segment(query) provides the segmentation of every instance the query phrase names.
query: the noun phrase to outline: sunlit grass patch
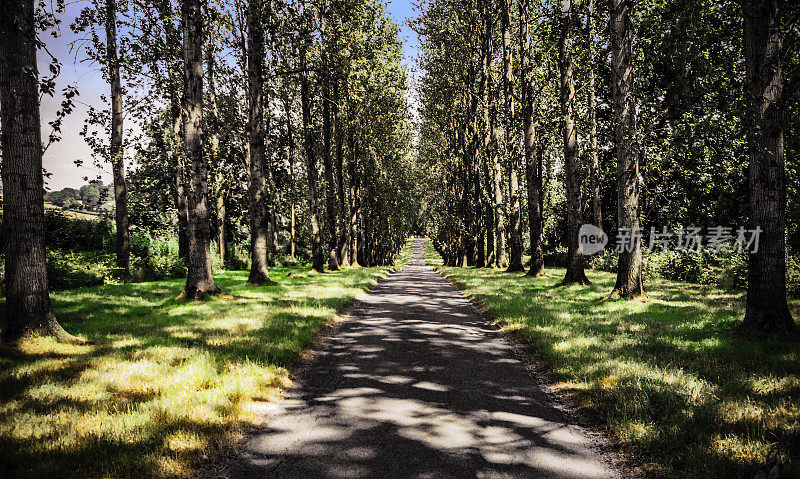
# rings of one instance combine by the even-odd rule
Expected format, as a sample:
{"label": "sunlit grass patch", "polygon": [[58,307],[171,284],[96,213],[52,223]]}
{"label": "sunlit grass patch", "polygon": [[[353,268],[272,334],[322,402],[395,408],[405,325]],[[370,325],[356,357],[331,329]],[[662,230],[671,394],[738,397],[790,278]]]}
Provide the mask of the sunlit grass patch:
{"label": "sunlit grass patch", "polygon": [[[259,288],[246,285],[247,272],[231,271],[215,274],[219,286],[234,298],[186,302],[176,300],[184,280],[100,286],[55,293],[52,298],[56,316],[68,331],[91,340],[93,344],[81,346],[59,344],[47,338],[28,341],[16,350],[4,350],[0,356],[0,477],[188,477],[199,461],[226,446],[240,434],[244,426],[261,421],[256,403],[274,400],[290,384],[289,373],[322,326],[387,268],[346,268],[338,272],[307,274],[307,268],[271,268],[270,274],[280,284]],[[410,250],[407,246],[398,260],[407,263]]]}
{"label": "sunlit grass patch", "polygon": [[[458,268],[445,267],[429,245],[426,249],[426,259],[489,309],[490,314],[504,330],[531,344],[531,350],[555,375],[557,386],[604,423],[621,442],[625,451],[638,459],[648,477],[751,477],[767,463],[779,459],[785,466],[782,477],[800,477],[800,344],[757,338],[741,338],[730,331],[743,318],[744,294],[706,286],[651,278],[645,285],[650,299],[646,301],[603,301],[614,286],[614,274],[588,270],[592,286],[560,286],[564,269],[548,269],[549,277],[535,279],[494,269]],[[796,316],[800,310],[800,302],[790,304]]]}

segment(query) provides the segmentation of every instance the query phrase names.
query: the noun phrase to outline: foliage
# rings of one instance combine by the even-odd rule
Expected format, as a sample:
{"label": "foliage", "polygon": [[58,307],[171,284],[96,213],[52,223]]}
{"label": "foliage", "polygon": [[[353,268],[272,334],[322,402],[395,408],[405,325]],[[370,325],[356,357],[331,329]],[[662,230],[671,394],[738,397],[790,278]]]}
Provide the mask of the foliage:
{"label": "foliage", "polygon": [[177,238],[171,237],[152,237],[150,234],[133,229],[130,239],[132,260],[131,273],[133,281],[150,281],[162,279],[182,278],[186,276],[186,267],[179,255]]}
{"label": "foliage", "polygon": [[47,250],[47,270],[50,290],[56,291],[76,288],[80,287],[101,285],[115,280],[114,254],[101,251],[92,251],[86,252],[62,250]]}
{"label": "foliage", "polygon": [[46,201],[64,209],[75,209],[80,210],[97,211],[105,203],[110,199],[110,185],[104,185],[102,181],[98,180],[92,180],[87,184],[82,186],[78,189],[68,187],[61,190],[47,192],[44,197]]}
{"label": "foliage", "polygon": [[[651,252],[643,251],[643,272],[647,278],[661,278],[692,283],[714,285],[727,290],[745,290],[747,281],[747,255],[724,248],[718,255],[704,247],[700,252],[694,253],[681,250],[659,250]],[[789,251],[787,255],[787,293],[794,298],[800,297],[800,259]],[[618,254],[612,250],[607,250],[604,254],[591,257],[588,264],[597,271],[616,272]],[[557,261],[560,249],[546,255],[547,265],[561,267],[565,263]]]}
{"label": "foliage", "polygon": [[[47,210],[45,216],[45,246],[51,249],[64,249],[82,251],[100,250],[113,248],[113,227],[107,219],[85,219],[72,217],[68,214],[52,210]],[[0,252],[2,249],[3,235],[0,235]],[[0,230],[2,230],[2,219],[0,215]]]}

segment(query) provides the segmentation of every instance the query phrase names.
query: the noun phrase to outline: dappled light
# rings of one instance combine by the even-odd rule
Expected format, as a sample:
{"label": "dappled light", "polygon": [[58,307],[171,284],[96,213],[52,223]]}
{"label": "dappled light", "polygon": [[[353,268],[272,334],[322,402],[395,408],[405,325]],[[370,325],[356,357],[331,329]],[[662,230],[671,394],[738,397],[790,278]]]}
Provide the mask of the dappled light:
{"label": "dappled light", "polygon": [[146,477],[181,477],[206,456],[235,442],[243,426],[262,421],[257,404],[272,401],[290,384],[288,369],[296,364],[321,327],[385,270],[378,268],[351,269],[313,276],[295,274],[299,268],[273,268],[272,275],[281,280],[277,286],[257,287],[245,286],[246,272],[217,273],[217,283],[234,298],[192,302],[174,300],[182,281],[115,285],[80,289],[52,296],[54,309],[61,322],[73,332],[93,341],[90,345],[59,344],[50,338],[30,339],[14,351],[3,351],[0,365],[0,477],[60,477],[64,471],[81,471],[81,475],[117,477],[136,471]]}
{"label": "dappled light", "polygon": [[284,401],[268,412],[264,425],[247,441],[238,456],[218,472],[225,477],[459,477],[481,477],[486,476],[600,478],[614,477],[611,460],[598,452],[598,446],[570,416],[553,405],[553,398],[542,390],[524,358],[519,357],[512,345],[474,309],[472,305],[438,274],[422,265],[422,240],[417,240],[419,254],[409,267],[389,277],[359,302],[349,318],[302,372]]}
{"label": "dappled light", "polygon": [[486,305],[500,327],[530,344],[530,350],[553,370],[560,389],[609,425],[609,430],[620,439],[625,448],[637,454],[648,474],[671,476],[679,471],[690,471],[699,476],[729,477],[755,472],[776,458],[783,462],[786,474],[800,474],[800,427],[800,351],[796,343],[763,338],[744,338],[730,331],[741,319],[744,295],[707,286],[649,278],[647,301],[603,301],[613,286],[615,275],[589,270],[591,288],[558,286],[563,270],[549,268],[551,278],[529,279],[491,269],[446,268],[430,248],[428,259],[478,301]]}

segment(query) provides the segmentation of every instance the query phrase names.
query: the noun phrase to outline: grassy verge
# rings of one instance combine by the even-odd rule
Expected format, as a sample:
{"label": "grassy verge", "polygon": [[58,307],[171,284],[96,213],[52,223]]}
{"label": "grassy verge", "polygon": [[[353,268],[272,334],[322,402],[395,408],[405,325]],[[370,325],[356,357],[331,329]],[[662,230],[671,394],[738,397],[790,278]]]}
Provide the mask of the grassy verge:
{"label": "grassy verge", "polygon": [[[603,423],[620,441],[624,450],[642,464],[648,477],[751,477],[771,462],[780,461],[784,464],[783,477],[800,477],[800,344],[758,339],[745,339],[732,334],[729,330],[743,318],[743,295],[708,286],[652,279],[646,285],[650,299],[646,302],[602,301],[613,287],[615,276],[609,273],[588,271],[591,287],[561,286],[564,269],[549,269],[550,278],[534,279],[497,270],[443,267],[437,254],[428,245],[425,258],[486,307],[502,328],[529,343],[533,352],[554,373],[558,387]],[[800,317],[797,304],[793,304],[794,316]]]}
{"label": "grassy verge", "polygon": [[[52,294],[55,313],[67,330],[96,342],[88,346],[66,346],[47,339],[31,340],[14,351],[6,350],[0,354],[0,477],[187,477],[195,465],[236,439],[243,428],[260,420],[253,407],[278,396],[289,384],[289,371],[326,322],[388,268],[355,268],[332,273],[307,275],[307,268],[274,268],[270,272],[279,285],[261,288],[246,286],[247,272],[233,271],[215,275],[221,288],[235,297],[230,300],[216,298],[201,302],[175,301],[184,280],[89,287]],[[398,262],[406,261],[407,247]]]}

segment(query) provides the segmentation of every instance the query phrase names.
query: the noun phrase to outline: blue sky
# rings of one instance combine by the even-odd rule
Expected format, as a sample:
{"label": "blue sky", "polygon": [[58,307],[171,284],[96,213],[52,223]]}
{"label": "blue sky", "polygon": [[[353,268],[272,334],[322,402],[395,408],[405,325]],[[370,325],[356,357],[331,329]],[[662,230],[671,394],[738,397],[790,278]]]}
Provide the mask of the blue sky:
{"label": "blue sky", "polygon": [[[64,122],[61,141],[51,145],[45,153],[43,161],[44,167],[52,176],[46,180],[49,190],[57,190],[67,187],[77,187],[84,184],[84,177],[94,178],[99,175],[107,183],[112,180],[108,166],[98,170],[91,159],[91,151],[79,134],[83,126],[90,105],[98,109],[108,108],[100,98],[107,92],[108,88],[97,66],[80,61],[81,57],[76,61],[74,53],[70,53],[70,46],[76,39],[69,26],[85,5],[85,1],[67,2],[66,12],[62,15],[61,36],[56,38],[45,36],[49,51],[62,62],[62,72],[56,80],[56,92],[60,93],[66,85],[77,85],[80,93],[75,110]],[[404,63],[410,76],[414,78],[414,66],[419,44],[416,34],[408,25],[408,20],[419,16],[419,11],[414,8],[409,0],[393,0],[387,3],[387,11],[399,28],[404,52]],[[59,108],[62,98],[58,94],[54,97],[44,97],[41,104],[42,132],[44,139],[50,134],[51,129],[47,123],[55,118],[55,113]],[[48,72],[50,58],[40,51],[38,56],[39,72]],[[73,161],[79,158],[83,160],[83,166],[78,168]]]}
{"label": "blue sky", "polygon": [[395,0],[388,2],[386,9],[392,18],[398,25],[400,29],[400,37],[403,42],[404,59],[409,75],[413,75],[414,63],[419,47],[418,39],[416,33],[408,26],[408,20],[412,20],[418,17],[420,13],[411,3],[409,0]]}

